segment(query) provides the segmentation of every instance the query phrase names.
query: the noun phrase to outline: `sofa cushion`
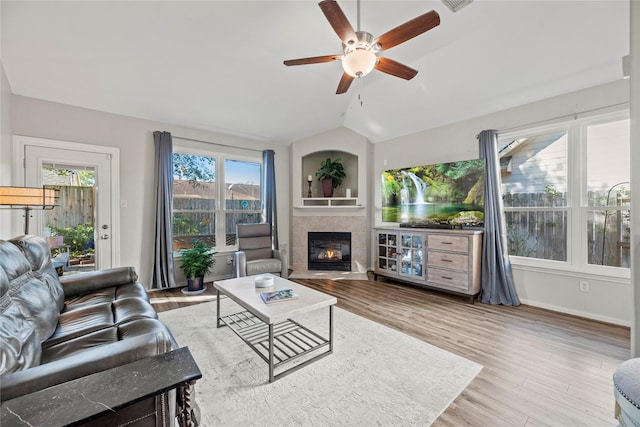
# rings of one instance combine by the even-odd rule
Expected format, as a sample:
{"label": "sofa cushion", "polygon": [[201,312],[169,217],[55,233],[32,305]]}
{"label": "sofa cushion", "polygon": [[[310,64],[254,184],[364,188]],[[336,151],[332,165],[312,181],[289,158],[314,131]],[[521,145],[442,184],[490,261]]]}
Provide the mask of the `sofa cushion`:
{"label": "sofa cushion", "polygon": [[114,319],[114,324],[122,324],[134,320],[146,318],[153,319],[157,319],[158,317],[157,313],[151,304],[143,300],[136,298],[124,298],[116,300],[112,303],[112,307]]}
{"label": "sofa cushion", "polygon": [[61,313],[58,324],[53,334],[46,341],[42,343],[42,347],[46,348],[96,331],[114,326],[114,318],[111,307],[111,303],[107,302],[105,303],[97,304],[81,308],[68,312]]}
{"label": "sofa cushion", "polygon": [[8,241],[0,241],[0,260],[2,260],[2,266],[7,276],[9,283],[8,295],[34,329],[41,343],[45,341],[54,331],[58,323],[59,311],[57,303],[52,296],[48,286],[32,269],[31,265],[18,247]]}
{"label": "sofa cushion", "polygon": [[166,326],[156,319],[138,319],[118,326],[100,330],[73,339],[65,342],[59,343],[43,349],[42,356],[42,363],[48,363],[67,358],[72,355],[82,353],[100,346],[116,343],[116,342],[129,340],[135,337],[151,334],[161,335],[163,338],[158,340],[157,354],[178,348],[176,341]]}
{"label": "sofa cushion", "polygon": [[133,267],[118,267],[116,268],[106,269],[71,275],[61,278],[61,282],[66,299],[75,296],[88,294],[105,288],[130,284],[137,282],[138,276]]}
{"label": "sofa cushion", "polygon": [[246,269],[247,275],[257,275],[267,273],[271,273],[280,274],[282,267],[282,263],[280,259],[272,258],[268,259],[249,261],[246,264]]}
{"label": "sofa cushion", "polygon": [[27,321],[18,308],[13,302],[9,296],[8,292],[9,288],[9,281],[4,271],[0,266],[0,344],[0,375],[26,369],[40,364],[41,354],[41,349],[40,342],[33,328]]}
{"label": "sofa cushion", "polygon": [[63,360],[73,355],[87,350],[117,342],[119,341],[118,331],[116,327],[105,328],[89,333],[64,341],[50,341],[48,346],[43,346],[42,353],[41,363],[44,364],[59,360]]}
{"label": "sofa cushion", "polygon": [[51,337],[42,344],[45,349],[76,338],[85,335],[107,328],[111,328],[124,323],[143,318],[157,319],[157,313],[151,304],[139,298],[124,298],[119,300],[97,303],[75,308],[60,314],[58,325]]}
{"label": "sofa cushion", "polygon": [[[42,364],[32,368],[9,374],[3,376],[0,382],[0,398],[4,401],[74,379],[147,357],[162,353],[177,347],[166,327],[157,320],[147,319],[143,321],[145,328],[138,325],[128,328],[137,330],[135,334],[128,334],[117,341],[107,341],[117,339],[118,333],[116,329],[112,328],[97,332],[89,336],[79,338],[73,342],[73,346],[66,343],[57,348],[46,349],[43,353]],[[93,343],[89,342],[89,338],[93,339]],[[106,333],[112,334],[107,338]]]}
{"label": "sofa cushion", "polygon": [[237,226],[238,246],[239,244],[238,250],[245,252],[247,261],[269,258],[273,257],[271,237],[271,229],[269,224],[263,223],[258,224],[242,224]]}
{"label": "sofa cushion", "polygon": [[65,299],[63,313],[98,304],[109,303],[115,299],[116,291],[115,286],[94,291],[91,293],[69,297]]}
{"label": "sofa cushion", "polygon": [[63,313],[87,306],[127,298],[137,298],[148,302],[149,298],[143,286],[139,282],[100,289],[88,294],[83,294],[69,297],[65,300],[64,304]]}
{"label": "sofa cushion", "polygon": [[53,265],[51,257],[50,249],[45,239],[32,235],[27,235],[11,239],[10,242],[17,246],[22,252],[31,265],[33,271],[37,273],[38,277],[47,284],[52,297],[55,302],[58,313],[62,310],[64,303],[64,293],[57,273]]}

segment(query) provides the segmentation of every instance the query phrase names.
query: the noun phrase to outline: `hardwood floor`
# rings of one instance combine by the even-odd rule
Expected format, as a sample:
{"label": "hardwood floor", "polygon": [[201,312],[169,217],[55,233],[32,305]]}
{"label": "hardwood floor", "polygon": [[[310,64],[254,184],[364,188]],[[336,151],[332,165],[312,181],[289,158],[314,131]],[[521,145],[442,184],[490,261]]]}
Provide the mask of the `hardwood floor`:
{"label": "hardwood floor", "polygon": [[[438,426],[563,426],[600,426],[615,425],[612,374],[618,364],[630,357],[630,329],[528,306],[510,307],[468,303],[465,298],[382,280],[343,281],[294,279],[299,283],[335,296],[338,300],[338,307],[401,331],[443,349],[474,361],[484,366],[480,373],[433,425]],[[213,287],[208,283],[208,290],[200,296],[186,297],[178,290],[150,292],[152,302],[158,311],[162,311],[215,299]]]}

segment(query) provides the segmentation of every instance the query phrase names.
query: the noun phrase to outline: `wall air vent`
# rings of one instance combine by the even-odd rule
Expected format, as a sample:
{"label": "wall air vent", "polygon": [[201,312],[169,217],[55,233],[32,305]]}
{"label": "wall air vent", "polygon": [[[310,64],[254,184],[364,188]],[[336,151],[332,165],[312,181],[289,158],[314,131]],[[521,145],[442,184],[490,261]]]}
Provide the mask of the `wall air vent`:
{"label": "wall air vent", "polygon": [[474,0],[441,0],[452,12],[456,12],[460,10],[472,2]]}

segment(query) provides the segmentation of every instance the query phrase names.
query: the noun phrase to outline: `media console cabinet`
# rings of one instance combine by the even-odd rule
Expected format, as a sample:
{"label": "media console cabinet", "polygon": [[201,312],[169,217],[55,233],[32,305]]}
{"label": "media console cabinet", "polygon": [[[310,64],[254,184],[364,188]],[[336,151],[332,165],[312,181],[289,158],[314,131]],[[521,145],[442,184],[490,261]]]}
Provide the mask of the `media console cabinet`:
{"label": "media console cabinet", "polygon": [[380,275],[394,280],[468,296],[470,303],[474,302],[475,297],[480,291],[482,237],[484,233],[480,230],[448,229],[424,229],[393,227],[379,227],[374,229],[376,248],[374,275],[375,281]]}

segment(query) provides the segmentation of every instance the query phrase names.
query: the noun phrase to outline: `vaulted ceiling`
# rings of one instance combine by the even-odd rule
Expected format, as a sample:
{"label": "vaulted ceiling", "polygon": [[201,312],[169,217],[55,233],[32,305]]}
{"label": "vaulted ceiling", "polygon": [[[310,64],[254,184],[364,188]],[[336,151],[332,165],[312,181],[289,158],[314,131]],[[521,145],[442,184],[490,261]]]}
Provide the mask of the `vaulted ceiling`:
{"label": "vaulted ceiling", "polygon": [[[292,67],[282,65],[285,59],[341,53],[341,43],[315,1],[9,1],[1,1],[1,58],[13,93],[113,113],[286,144],[342,125],[377,142],[622,78],[621,56],[629,54],[629,5],[627,0],[579,1],[477,0],[455,14],[438,1],[361,1],[361,28],[377,36],[412,18],[433,9],[441,15],[441,25],[383,54],[420,71],[414,79],[406,81],[376,71],[354,82],[346,95],[334,94],[342,71],[340,61]],[[356,1],[338,1],[354,28],[357,22]]]}

